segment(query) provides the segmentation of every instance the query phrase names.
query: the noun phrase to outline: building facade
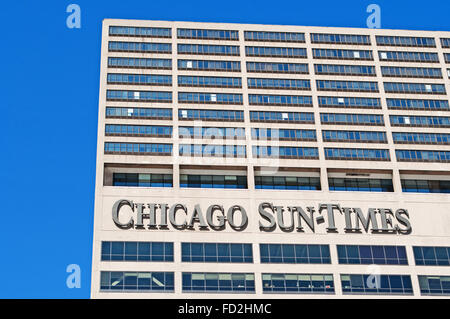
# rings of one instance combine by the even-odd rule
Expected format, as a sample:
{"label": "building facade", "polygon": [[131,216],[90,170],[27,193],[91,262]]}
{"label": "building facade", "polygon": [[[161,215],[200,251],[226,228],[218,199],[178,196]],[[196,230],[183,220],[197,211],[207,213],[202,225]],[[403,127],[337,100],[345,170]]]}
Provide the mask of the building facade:
{"label": "building facade", "polygon": [[108,19],[103,21],[91,297],[99,298],[448,298],[450,294],[450,115],[449,109],[450,73],[450,32],[416,31],[125,20]]}

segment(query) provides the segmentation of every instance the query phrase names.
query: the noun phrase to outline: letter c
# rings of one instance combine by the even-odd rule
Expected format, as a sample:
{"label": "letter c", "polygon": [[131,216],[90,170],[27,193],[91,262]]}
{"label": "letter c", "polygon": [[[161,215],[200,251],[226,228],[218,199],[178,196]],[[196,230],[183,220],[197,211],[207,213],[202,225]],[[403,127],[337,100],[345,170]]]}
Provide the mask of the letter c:
{"label": "letter c", "polygon": [[122,199],[115,202],[112,209],[112,218],[117,227],[121,228],[122,229],[128,229],[132,227],[134,223],[134,221],[132,217],[130,217],[129,221],[126,223],[121,223],[119,220],[119,212],[122,206],[129,206],[132,210],[134,213],[134,203],[131,201],[123,199]]}

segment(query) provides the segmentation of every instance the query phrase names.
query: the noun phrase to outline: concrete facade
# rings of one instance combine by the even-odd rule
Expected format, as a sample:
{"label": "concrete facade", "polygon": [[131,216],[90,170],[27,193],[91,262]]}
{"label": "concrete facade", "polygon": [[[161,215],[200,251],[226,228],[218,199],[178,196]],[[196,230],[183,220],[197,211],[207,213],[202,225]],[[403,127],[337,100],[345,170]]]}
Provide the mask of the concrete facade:
{"label": "concrete facade", "polygon": [[[396,149],[450,151],[450,145],[406,144],[394,144],[391,132],[450,133],[450,128],[426,127],[391,127],[389,115],[448,116],[449,111],[409,110],[394,110],[387,107],[386,98],[429,99],[449,100],[450,82],[448,71],[450,64],[445,63],[444,53],[450,53],[450,48],[442,48],[440,38],[450,38],[450,32],[309,27],[154,21],[120,20],[106,19],[103,23],[100,83],[92,279],[91,298],[362,298],[431,298],[420,294],[418,275],[450,276],[450,266],[415,266],[413,246],[427,246],[450,247],[450,194],[402,193],[401,178],[421,179],[424,175],[429,179],[450,180],[450,162],[401,162],[396,160]],[[408,209],[412,230],[410,234],[390,233],[345,233],[344,215],[336,213],[337,233],[326,232],[326,224],[317,224],[314,232],[306,227],[304,232],[286,232],[277,227],[271,232],[261,231],[258,222],[263,221],[258,213],[258,204],[267,202],[282,206],[315,206],[327,203],[339,204],[343,207],[360,207],[365,213],[370,208]],[[218,203],[226,208],[237,204],[245,208],[248,216],[248,227],[242,231],[235,231],[228,227],[221,231],[209,230],[178,230],[169,225],[169,229],[119,229],[112,220],[111,211],[115,202],[121,199],[131,200],[135,203],[184,203],[190,213],[197,203],[205,213],[208,206]],[[381,274],[411,275],[413,295],[372,295],[342,294],[340,274],[368,274],[368,265],[339,264],[336,245],[356,245],[397,245],[406,247],[408,265],[379,265]],[[179,138],[179,126],[203,126],[212,127],[246,127],[246,138],[241,140],[226,140],[225,144],[246,146],[247,158],[222,158],[177,156],[180,144],[217,144],[221,141],[207,139],[188,141]],[[100,291],[100,271],[165,271],[174,273],[174,292],[144,292]],[[182,291],[182,272],[220,272],[253,273],[255,277],[255,293],[188,293]],[[101,261],[101,241],[174,242],[174,262]],[[253,263],[198,263],[181,261],[181,246],[182,242],[251,243],[253,251]],[[325,244],[330,246],[331,264],[260,264],[259,243],[310,244]],[[262,293],[262,273],[311,274],[333,274],[335,294]],[[259,167],[288,168],[288,172],[274,175],[320,176],[321,190],[312,191],[255,189],[254,176]],[[328,191],[328,177],[347,173],[368,174],[372,177],[385,176],[392,178],[394,191],[386,193],[337,191]],[[203,174],[218,172],[223,175],[239,172],[247,176],[248,189],[211,189],[179,188],[180,174],[187,174],[192,171],[197,171]],[[252,154],[252,145],[270,145],[318,147],[319,160],[287,159],[257,159]],[[168,173],[173,175],[173,188],[112,186],[112,172]],[[252,139],[250,128],[307,128],[316,131],[318,141],[260,141]],[[173,144],[172,156],[105,154],[104,142],[151,143]],[[187,121],[178,119],[178,109],[237,109],[244,111],[244,122],[214,122]],[[120,136],[105,136],[105,124],[154,125],[173,126],[173,138]],[[345,160],[329,160],[325,158],[325,147],[347,148],[388,149],[391,161]],[[322,130],[378,131],[387,133],[387,144],[367,143],[323,142]],[[106,118],[106,107],[122,107],[169,108],[173,110],[172,120]],[[315,124],[269,123],[255,123],[250,121],[250,111],[314,112]],[[186,104],[178,102],[178,92],[234,93],[243,94],[243,105],[209,104]],[[106,90],[153,91],[172,91],[172,103],[147,103],[128,101],[107,101]],[[383,116],[385,124],[381,126],[345,125],[322,125],[320,114],[320,113],[379,114]],[[238,77],[242,78],[242,88],[178,87],[177,75]],[[172,86],[154,86],[107,84],[107,73],[172,75]],[[186,71],[177,69],[177,59],[241,61],[241,72]],[[330,108],[318,107],[317,96],[344,97],[368,97],[381,99],[381,109]],[[249,105],[248,94],[291,95],[312,96],[313,107]],[[172,70],[129,68],[108,68],[108,57],[164,58],[172,60]],[[250,89],[246,84],[249,77],[256,78],[303,79],[310,80],[311,90]],[[315,80],[370,81],[378,83],[379,93],[319,91]],[[246,67],[247,61],[293,63],[308,63],[309,74],[262,73],[248,73]],[[177,45],[181,43],[197,44],[236,45],[240,47],[240,56],[202,55],[177,54]],[[444,84],[447,95],[385,93],[383,82]],[[441,68],[443,78],[405,78],[383,77],[380,66],[399,66]],[[376,76],[353,76],[315,75],[314,64],[366,65],[375,67]],[[172,52],[168,54],[125,52],[109,52],[108,41],[117,41],[172,44]],[[368,50],[373,52],[374,61],[314,59],[312,52],[313,48]],[[307,48],[307,58],[246,57],[245,46],[254,46]],[[378,51],[435,52],[439,57],[439,63],[387,62],[380,61]],[[269,42],[245,41],[244,31],[298,32],[305,33],[305,43]],[[240,40],[177,39],[177,28],[221,30],[238,30]],[[109,26],[171,28],[172,38],[134,37],[109,35]],[[433,37],[437,43],[435,48],[378,46],[375,36]],[[310,33],[370,35],[371,45],[324,44],[311,43]]]}

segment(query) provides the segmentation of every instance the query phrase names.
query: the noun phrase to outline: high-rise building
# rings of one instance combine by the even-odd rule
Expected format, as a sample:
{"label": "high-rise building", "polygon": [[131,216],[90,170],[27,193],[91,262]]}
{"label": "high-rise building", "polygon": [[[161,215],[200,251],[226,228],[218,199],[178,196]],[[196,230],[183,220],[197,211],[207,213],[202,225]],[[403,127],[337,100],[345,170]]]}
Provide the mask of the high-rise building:
{"label": "high-rise building", "polygon": [[422,298],[450,296],[450,32],[155,21],[119,20],[106,19],[103,23],[100,83],[92,279],[91,295],[95,298],[245,298],[341,298],[364,297]]}

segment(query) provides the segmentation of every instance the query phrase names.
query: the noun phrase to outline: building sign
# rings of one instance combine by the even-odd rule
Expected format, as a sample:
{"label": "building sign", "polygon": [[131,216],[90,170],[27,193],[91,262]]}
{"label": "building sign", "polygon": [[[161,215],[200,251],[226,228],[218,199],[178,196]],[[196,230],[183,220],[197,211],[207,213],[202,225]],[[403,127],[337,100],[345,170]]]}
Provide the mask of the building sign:
{"label": "building sign", "polygon": [[[258,205],[259,227],[260,232],[271,232],[278,228],[285,232],[303,232],[307,229],[311,232],[315,232],[316,228],[324,224],[328,233],[337,233],[341,232],[350,233],[373,233],[410,234],[412,230],[407,209],[371,208],[364,212],[361,208],[343,207],[338,204],[328,203],[305,207],[299,206],[277,206],[267,202],[263,202]],[[176,204],[172,205],[151,203],[147,204],[134,202],[126,199],[122,199],[115,202],[112,209],[112,219],[117,227],[123,229],[169,229],[169,225],[178,230],[194,229],[197,225],[199,230],[206,229],[221,231],[228,227],[235,231],[244,231],[248,225],[248,216],[244,207],[237,205],[226,207],[216,204],[211,205],[204,211],[198,203],[190,210],[183,204]],[[128,207],[132,214],[126,222],[120,219],[122,207]],[[341,230],[336,227],[337,218],[343,218],[346,226]]]}

